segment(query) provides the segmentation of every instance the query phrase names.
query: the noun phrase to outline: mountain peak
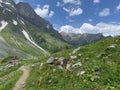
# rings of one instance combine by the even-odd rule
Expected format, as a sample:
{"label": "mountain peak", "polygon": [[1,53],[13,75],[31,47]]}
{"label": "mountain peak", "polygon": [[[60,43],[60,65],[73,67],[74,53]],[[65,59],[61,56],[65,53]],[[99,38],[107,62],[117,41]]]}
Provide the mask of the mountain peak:
{"label": "mountain peak", "polygon": [[21,2],[17,4],[17,9],[20,15],[24,16],[25,17],[33,18],[37,15],[36,14],[31,6],[27,3],[26,3]]}

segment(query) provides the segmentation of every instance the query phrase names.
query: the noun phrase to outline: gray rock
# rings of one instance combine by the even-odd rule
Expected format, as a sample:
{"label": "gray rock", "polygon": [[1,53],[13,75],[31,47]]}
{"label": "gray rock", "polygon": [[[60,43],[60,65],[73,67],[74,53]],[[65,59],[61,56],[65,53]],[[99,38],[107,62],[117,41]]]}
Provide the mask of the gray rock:
{"label": "gray rock", "polygon": [[73,68],[77,66],[81,67],[82,65],[82,63],[81,62],[77,62],[79,63],[74,63],[76,64],[72,65]]}
{"label": "gray rock", "polygon": [[117,47],[117,44],[113,44],[109,46],[108,45],[107,50],[114,49]]}
{"label": "gray rock", "polygon": [[77,74],[77,76],[79,76],[85,73],[85,71],[79,71]]}
{"label": "gray rock", "polygon": [[52,64],[54,62],[55,58],[54,57],[50,57],[47,61],[48,64]]}
{"label": "gray rock", "polygon": [[66,67],[67,70],[72,71],[74,70],[72,69],[70,64],[67,64]]}
{"label": "gray rock", "polygon": [[58,65],[58,68],[62,70],[63,70],[63,67],[60,65]]}
{"label": "gray rock", "polygon": [[79,57],[83,56],[81,55],[83,54],[78,54]]}
{"label": "gray rock", "polygon": [[31,67],[35,67],[35,64],[32,64]]}
{"label": "gray rock", "polygon": [[59,59],[58,57],[58,61],[62,64],[60,65],[63,65],[65,58],[61,57]]}
{"label": "gray rock", "polygon": [[70,56],[71,61],[72,60],[77,59],[77,56]]}
{"label": "gray rock", "polygon": [[118,42],[118,40],[115,40],[115,42]]}

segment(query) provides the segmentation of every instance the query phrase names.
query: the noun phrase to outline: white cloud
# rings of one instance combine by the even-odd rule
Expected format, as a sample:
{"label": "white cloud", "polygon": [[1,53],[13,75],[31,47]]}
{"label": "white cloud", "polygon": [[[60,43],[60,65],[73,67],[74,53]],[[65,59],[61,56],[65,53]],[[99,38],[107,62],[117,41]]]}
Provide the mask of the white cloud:
{"label": "white cloud", "polygon": [[119,12],[120,8],[120,2],[119,4],[116,8],[116,10],[118,10]]}
{"label": "white cloud", "polygon": [[99,3],[101,1],[99,0],[93,0],[93,3]]}
{"label": "white cloud", "polygon": [[13,0],[16,2],[14,3],[18,3],[22,0]]}
{"label": "white cloud", "polygon": [[61,6],[61,3],[59,2],[57,2],[56,6],[59,7]]}
{"label": "white cloud", "polygon": [[64,25],[66,26],[61,26],[60,28],[60,32],[73,33],[84,33],[80,30],[78,29],[80,28],[76,28],[69,25]]}
{"label": "white cloud", "polygon": [[63,0],[64,4],[69,4],[67,3],[71,4],[80,5],[81,3],[81,1],[79,0]]}
{"label": "white cloud", "polygon": [[100,18],[101,17],[105,17],[110,15],[110,9],[109,8],[105,8],[100,12],[99,13]]}
{"label": "white cloud", "polygon": [[54,15],[54,11],[50,11],[49,17],[52,17]]}
{"label": "white cloud", "polygon": [[63,7],[63,10],[69,13],[69,16],[77,16],[83,13],[83,10],[80,8],[75,9],[75,8],[68,9],[68,8]]}
{"label": "white cloud", "polygon": [[120,35],[120,24],[112,24],[100,22],[101,23],[99,23],[95,25],[93,25],[89,23],[84,23],[80,28],[76,28],[69,25],[62,26],[61,25],[60,32],[73,33],[82,33],[82,34],[84,33],[88,33],[92,34],[101,33],[105,36],[109,36],[109,35],[113,36]]}
{"label": "white cloud", "polygon": [[53,16],[54,15],[54,11],[50,11],[49,9],[50,9],[49,5],[45,5],[41,8],[40,8],[39,4],[36,9],[35,7],[35,11],[40,17],[45,18],[49,18]]}
{"label": "white cloud", "polygon": [[70,9],[63,7],[63,10],[67,12],[70,12]]}

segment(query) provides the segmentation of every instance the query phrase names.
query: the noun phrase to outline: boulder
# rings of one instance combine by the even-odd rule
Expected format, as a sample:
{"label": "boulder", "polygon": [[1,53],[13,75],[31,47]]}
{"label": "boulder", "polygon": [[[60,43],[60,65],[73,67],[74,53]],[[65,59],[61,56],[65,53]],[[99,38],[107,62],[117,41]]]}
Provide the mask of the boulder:
{"label": "boulder", "polygon": [[61,65],[63,65],[65,58],[61,57],[57,59],[59,60],[57,61],[59,61]]}
{"label": "boulder", "polygon": [[73,71],[70,64],[67,64],[66,67],[67,70],[72,71]]}
{"label": "boulder", "polygon": [[72,60],[77,59],[77,56],[70,56],[71,61]]}
{"label": "boulder", "polygon": [[50,57],[47,61],[48,64],[53,64],[55,59],[54,57]]}
{"label": "boulder", "polygon": [[117,44],[113,44],[109,46],[108,46],[106,50],[108,50],[115,49],[117,46]]}
{"label": "boulder", "polygon": [[72,65],[73,68],[77,66],[80,66],[78,67],[82,66],[82,63],[81,62],[77,62],[79,63],[74,63],[76,64]]}
{"label": "boulder", "polygon": [[35,64],[32,64],[31,67],[35,67]]}
{"label": "boulder", "polygon": [[60,65],[58,65],[58,68],[62,70],[63,70],[63,67]]}
{"label": "boulder", "polygon": [[78,54],[79,57],[83,56],[81,55],[83,54]]}
{"label": "boulder", "polygon": [[85,73],[85,71],[79,71],[77,74],[77,76],[79,76]]}

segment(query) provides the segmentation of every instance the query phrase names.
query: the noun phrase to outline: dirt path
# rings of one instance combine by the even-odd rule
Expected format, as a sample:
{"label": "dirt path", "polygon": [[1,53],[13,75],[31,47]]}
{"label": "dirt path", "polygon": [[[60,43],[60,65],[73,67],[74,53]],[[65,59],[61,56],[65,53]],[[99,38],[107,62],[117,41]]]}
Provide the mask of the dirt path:
{"label": "dirt path", "polygon": [[23,89],[26,79],[28,78],[29,74],[29,64],[28,66],[24,66],[24,65],[19,69],[23,71],[23,74],[16,83],[14,88],[12,89],[15,90],[25,90]]}

